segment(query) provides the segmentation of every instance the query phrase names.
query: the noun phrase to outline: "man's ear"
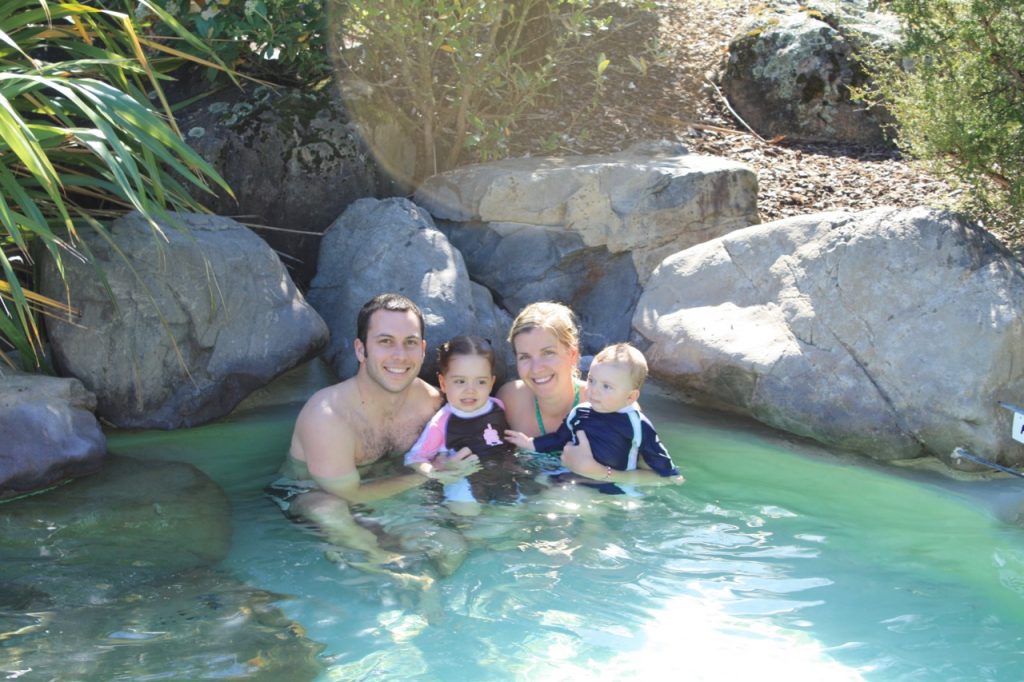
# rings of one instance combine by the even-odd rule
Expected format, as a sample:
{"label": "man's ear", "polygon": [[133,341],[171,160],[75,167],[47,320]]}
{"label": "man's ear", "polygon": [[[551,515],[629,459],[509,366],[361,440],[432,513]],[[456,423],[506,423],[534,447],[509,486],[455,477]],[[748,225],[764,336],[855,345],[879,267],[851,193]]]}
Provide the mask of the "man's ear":
{"label": "man's ear", "polygon": [[353,343],[356,356],[359,363],[362,364],[366,360],[365,353],[365,347],[360,339],[356,338]]}

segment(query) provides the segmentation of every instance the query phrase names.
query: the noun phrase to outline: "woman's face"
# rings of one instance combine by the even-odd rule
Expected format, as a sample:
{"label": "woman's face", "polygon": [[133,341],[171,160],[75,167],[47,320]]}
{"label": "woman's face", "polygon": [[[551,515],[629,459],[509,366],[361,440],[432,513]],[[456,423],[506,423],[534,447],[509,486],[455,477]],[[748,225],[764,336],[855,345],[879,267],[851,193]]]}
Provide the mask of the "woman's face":
{"label": "woman's face", "polygon": [[513,340],[518,375],[536,395],[540,396],[557,394],[573,384],[573,370],[577,365],[579,357],[578,349],[570,347],[559,341],[552,331],[538,327],[519,333]]}

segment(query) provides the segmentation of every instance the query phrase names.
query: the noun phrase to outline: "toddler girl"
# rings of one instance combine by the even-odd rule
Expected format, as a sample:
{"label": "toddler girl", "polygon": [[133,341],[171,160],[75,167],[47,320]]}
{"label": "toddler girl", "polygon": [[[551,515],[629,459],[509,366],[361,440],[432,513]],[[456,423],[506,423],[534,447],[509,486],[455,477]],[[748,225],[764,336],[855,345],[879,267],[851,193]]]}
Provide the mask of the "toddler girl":
{"label": "toddler girl", "polygon": [[444,486],[446,505],[454,512],[461,515],[475,515],[480,513],[480,501],[515,502],[520,498],[519,481],[527,472],[518,465],[515,445],[503,441],[502,435],[508,427],[503,403],[489,395],[495,383],[494,367],[495,354],[490,342],[478,336],[457,336],[440,346],[438,357],[438,382],[447,402],[431,419],[412,448],[405,456],[405,463],[426,476],[434,470],[444,469],[448,455],[466,447],[479,457],[481,468],[479,472]]}

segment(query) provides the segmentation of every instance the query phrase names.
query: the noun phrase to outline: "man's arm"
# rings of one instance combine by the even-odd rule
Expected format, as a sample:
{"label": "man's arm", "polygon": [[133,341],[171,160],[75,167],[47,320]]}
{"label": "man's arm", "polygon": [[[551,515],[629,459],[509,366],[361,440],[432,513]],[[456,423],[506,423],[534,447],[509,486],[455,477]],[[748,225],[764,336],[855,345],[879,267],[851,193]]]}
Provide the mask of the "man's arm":
{"label": "man's arm", "polygon": [[355,443],[358,435],[344,416],[337,413],[325,400],[304,408],[297,421],[292,446],[301,450],[312,478],[321,489],[342,498],[351,503],[367,502],[394,496],[421,484],[428,479],[417,473],[408,473],[366,482],[362,482],[355,463]]}

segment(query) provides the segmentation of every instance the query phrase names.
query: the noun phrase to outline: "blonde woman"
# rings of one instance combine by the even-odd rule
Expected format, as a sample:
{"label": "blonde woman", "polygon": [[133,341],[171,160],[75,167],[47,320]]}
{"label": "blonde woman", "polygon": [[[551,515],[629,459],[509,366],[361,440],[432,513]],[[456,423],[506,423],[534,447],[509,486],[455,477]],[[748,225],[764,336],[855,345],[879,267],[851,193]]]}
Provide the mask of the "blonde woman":
{"label": "blonde woman", "polygon": [[514,320],[508,338],[513,347],[519,379],[508,382],[499,389],[497,396],[504,404],[510,428],[533,437],[556,431],[571,409],[580,402],[586,400],[586,387],[579,377],[579,329],[574,312],[564,304],[553,302],[536,302],[525,307]]}
{"label": "blonde woman", "polygon": [[[513,347],[519,379],[505,383],[496,395],[504,404],[510,429],[505,432],[506,440],[522,435],[532,438],[556,432],[572,409],[588,399],[586,382],[581,380],[578,365],[580,357],[579,343],[580,331],[574,313],[564,304],[553,302],[536,302],[525,307],[514,320],[508,338]],[[568,443],[562,450],[561,463],[580,478],[569,477],[573,482],[602,484],[659,485],[683,482],[682,476],[663,477],[646,467],[629,471],[618,471],[595,461],[586,433],[581,430],[577,434],[578,444]]]}

